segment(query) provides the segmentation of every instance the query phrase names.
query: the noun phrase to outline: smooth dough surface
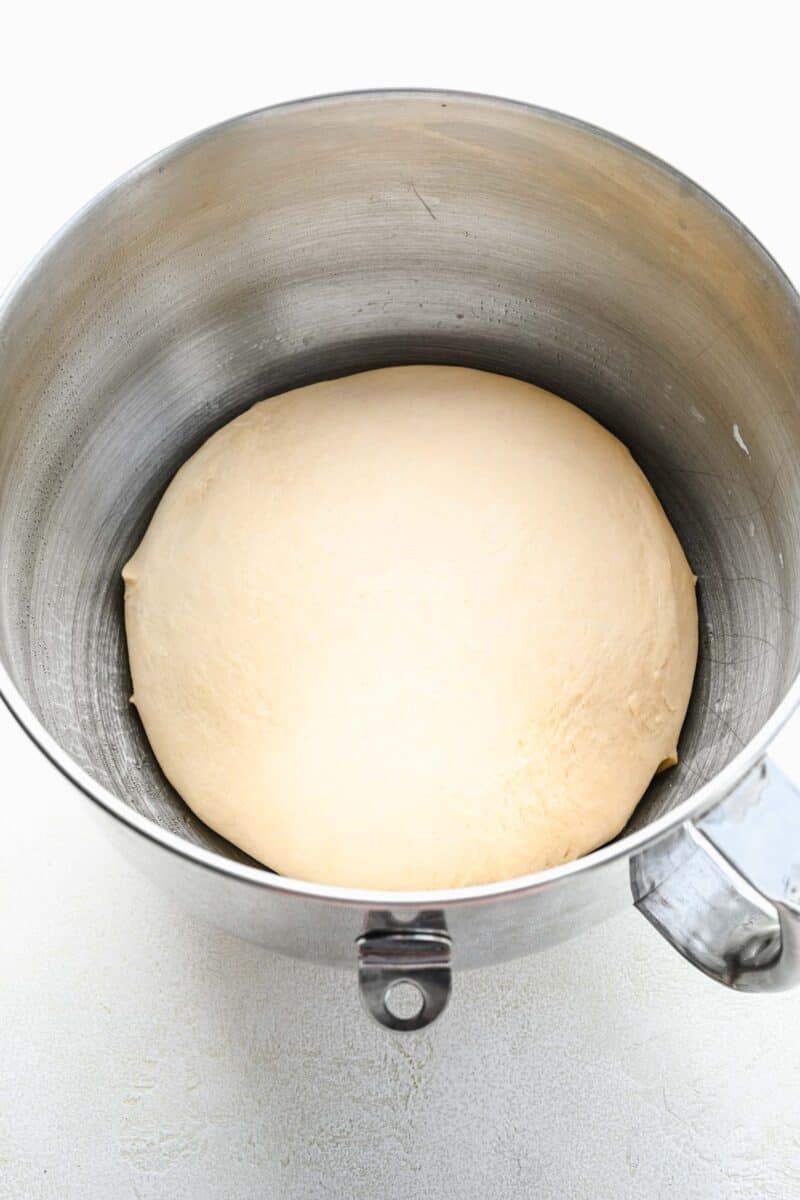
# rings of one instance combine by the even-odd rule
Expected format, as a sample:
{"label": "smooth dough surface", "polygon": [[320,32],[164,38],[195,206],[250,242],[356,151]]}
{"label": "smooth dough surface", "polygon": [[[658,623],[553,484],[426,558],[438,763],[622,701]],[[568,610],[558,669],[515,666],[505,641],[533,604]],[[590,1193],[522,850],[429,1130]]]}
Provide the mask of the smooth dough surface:
{"label": "smooth dough surface", "polygon": [[384,369],[307,387],[261,402],[213,435],[176,474],[124,573],[126,629],[136,704],[157,760],[176,789],[206,824],[281,874],[345,887],[427,889],[500,880],[565,862],[617,835],[659,766],[675,754],[696,667],[698,625],[693,574],[659,502],[624,445],[579,409],[531,384],[468,369],[420,366]]}

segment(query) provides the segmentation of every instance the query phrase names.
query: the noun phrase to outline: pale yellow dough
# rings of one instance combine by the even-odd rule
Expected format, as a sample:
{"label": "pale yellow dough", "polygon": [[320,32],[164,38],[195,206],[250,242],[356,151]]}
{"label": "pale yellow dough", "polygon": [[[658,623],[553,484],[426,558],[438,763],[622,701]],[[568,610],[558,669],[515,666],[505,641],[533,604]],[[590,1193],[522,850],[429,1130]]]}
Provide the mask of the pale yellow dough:
{"label": "pale yellow dough", "polygon": [[693,574],[660,504],[624,445],[579,409],[529,384],[475,370],[420,366],[374,371],[311,386],[260,403],[216,433],[176,474],[124,574],[126,626],[135,700],[153,750],[171,783],[206,823],[278,872],[307,880],[363,888],[428,889],[500,880],[562,863],[606,842],[622,828],[657,768],[675,753],[696,666],[698,625]]}

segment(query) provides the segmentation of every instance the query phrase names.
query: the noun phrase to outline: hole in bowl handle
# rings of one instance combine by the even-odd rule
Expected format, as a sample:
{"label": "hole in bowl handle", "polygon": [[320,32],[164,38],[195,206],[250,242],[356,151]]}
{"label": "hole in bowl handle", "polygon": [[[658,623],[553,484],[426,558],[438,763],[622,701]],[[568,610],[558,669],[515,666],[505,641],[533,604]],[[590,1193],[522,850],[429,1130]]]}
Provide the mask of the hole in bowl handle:
{"label": "hole in bowl handle", "polygon": [[[410,925],[392,920],[386,913],[384,922],[367,930],[357,941],[359,991],[364,1008],[379,1024],[394,1031],[409,1032],[427,1027],[444,1011],[449,999],[451,988],[451,941],[443,927]],[[419,992],[419,1008],[410,1015],[402,1015],[394,1011],[389,1002],[390,992],[400,984],[409,984]]]}
{"label": "hole in bowl handle", "polygon": [[685,822],[678,830],[632,859],[631,884],[636,906],[681,954],[710,977],[736,990],[753,992],[778,991],[800,984],[800,793],[769,757],[755,765],[729,795],[702,817]]}

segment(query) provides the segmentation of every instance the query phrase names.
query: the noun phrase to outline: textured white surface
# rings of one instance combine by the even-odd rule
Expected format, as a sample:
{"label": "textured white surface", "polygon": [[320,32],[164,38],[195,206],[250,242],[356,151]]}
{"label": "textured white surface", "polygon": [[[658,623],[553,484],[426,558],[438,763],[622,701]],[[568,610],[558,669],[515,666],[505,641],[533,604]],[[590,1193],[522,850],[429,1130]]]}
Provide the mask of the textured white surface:
{"label": "textured white surface", "polygon": [[4,770],[21,782],[14,804],[5,803],[0,857],[0,1194],[1,1200],[128,1197],[202,1200],[281,1196],[289,1200],[409,1200],[576,1197],[787,1200],[800,1194],[800,996],[744,997],[720,989],[683,963],[633,911],[556,951],[491,971],[458,976],[450,1009],[435,1027],[414,1036],[390,1036],[363,1016],[350,975],[286,960],[207,928],[185,915],[107,847],[83,800],[64,785],[1,713],[0,734]]}
{"label": "textured white surface", "polygon": [[[0,1197],[4,1200],[249,1200],[256,1196],[292,1200],[584,1200],[792,1200],[800,1194],[800,994],[743,998],[718,989],[678,959],[634,912],[546,956],[457,980],[452,1006],[439,1025],[412,1038],[391,1038],[362,1016],[351,977],[274,957],[194,923],[117,858],[87,818],[84,801],[64,786],[0,711]],[[591,119],[661,154],[714,191],[764,239],[793,278],[800,278],[796,206],[796,40],[789,35],[787,6],[763,4],[744,21],[731,20],[729,7],[686,0],[647,9],[635,1],[537,6],[528,32],[520,25],[525,6],[494,0],[491,9],[407,1],[402,11],[358,4],[266,6],[231,0],[220,8],[142,0],[121,36],[110,32],[107,10],[79,0],[68,6],[13,5],[4,15],[0,107],[6,173],[0,239],[0,286],[80,203],[128,165],[194,128],[255,106],[325,90],[393,84],[457,87],[517,96]],[[781,760],[799,767],[796,744]]]}

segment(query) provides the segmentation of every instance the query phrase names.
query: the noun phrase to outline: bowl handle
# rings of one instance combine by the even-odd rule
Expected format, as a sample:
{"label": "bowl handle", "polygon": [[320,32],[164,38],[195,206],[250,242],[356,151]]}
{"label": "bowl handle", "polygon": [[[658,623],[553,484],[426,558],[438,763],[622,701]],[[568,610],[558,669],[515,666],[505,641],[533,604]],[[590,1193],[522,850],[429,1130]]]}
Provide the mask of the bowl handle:
{"label": "bowl handle", "polygon": [[686,821],[677,831],[640,853],[631,862],[631,883],[636,906],[682,955],[712,978],[736,990],[754,992],[783,990],[800,982],[800,794],[769,755],[752,768],[735,789],[703,817]]}

